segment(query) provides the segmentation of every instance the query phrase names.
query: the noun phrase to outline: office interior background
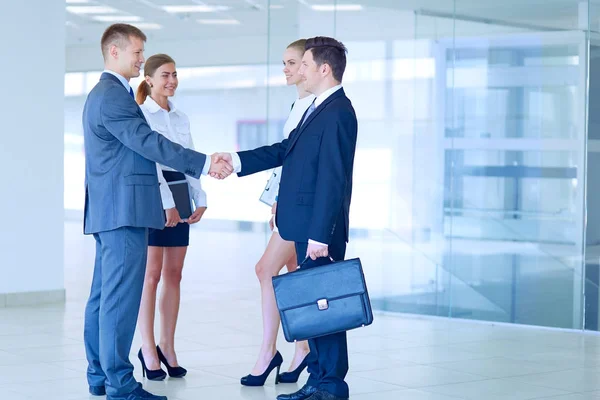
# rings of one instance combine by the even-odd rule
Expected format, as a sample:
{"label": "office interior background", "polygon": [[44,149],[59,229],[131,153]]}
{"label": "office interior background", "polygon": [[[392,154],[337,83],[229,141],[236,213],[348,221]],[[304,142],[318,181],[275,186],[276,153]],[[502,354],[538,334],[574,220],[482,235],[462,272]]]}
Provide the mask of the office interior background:
{"label": "office interior background", "polygon": [[[163,51],[176,59],[180,81],[175,103],[189,115],[196,147],[205,152],[248,149],[282,140],[282,128],[296,91],[285,86],[281,63],[282,50],[296,38],[323,35],[336,37],[348,46],[348,65],[343,84],[357,111],[360,127],[354,181],[349,256],[360,256],[367,271],[373,304],[378,310],[574,329],[598,330],[598,308],[600,214],[593,205],[599,201],[597,127],[594,123],[594,73],[600,71],[597,61],[600,14],[594,2],[562,0],[492,2],[479,0],[465,1],[243,1],[195,2],[179,8],[181,1],[118,1],[67,3],[64,154],[64,204],[69,216],[80,218],[83,205],[82,185],[84,170],[81,114],[86,95],[97,81],[102,67],[97,39],[109,21],[130,21],[148,32],[146,56]],[[252,231],[267,238],[270,210],[257,200],[269,176],[267,172],[244,179],[232,179],[222,183],[202,179],[209,196],[209,208],[199,229],[228,229]]]}
{"label": "office interior background", "polygon": [[[49,134],[14,138],[7,132],[7,141],[53,155],[37,157],[40,169],[31,168],[31,162],[21,165],[47,189],[35,188],[33,199],[4,199],[6,207],[24,207],[9,218],[28,234],[25,215],[63,203],[67,220],[82,219],[84,162],[81,114],[86,95],[98,79],[103,67],[98,42],[104,28],[112,22],[132,22],[148,33],[146,56],[164,51],[176,59],[180,81],[175,103],[190,116],[195,146],[203,152],[247,149],[281,140],[281,129],[296,92],[284,84],[280,57],[287,44],[298,38],[319,35],[334,36],[345,43],[349,51],[344,86],[357,111],[360,126],[351,217],[352,233],[348,255],[361,257],[367,271],[374,306],[379,310],[562,328],[598,330],[600,213],[594,205],[600,200],[597,120],[595,113],[599,47],[600,5],[593,1],[552,0],[468,1],[336,1],[230,0],[211,3],[163,0],[115,1],[68,0],[61,6],[29,1],[5,15],[5,32],[11,32],[20,12],[32,21],[21,29],[36,49],[20,49],[24,60],[10,66],[32,65],[14,75],[15,92],[8,95],[25,101],[23,111],[40,117],[8,122],[18,128],[36,123]],[[218,182],[202,179],[209,196],[209,208],[199,229],[250,231],[267,239],[270,210],[257,200],[268,177],[267,172],[247,178]],[[63,289],[62,276],[56,277],[64,256],[53,249],[55,268],[42,269],[39,285],[20,284],[32,271],[9,271],[0,291],[5,294]],[[4,145],[5,168],[19,166],[18,150]],[[60,240],[54,228],[38,234],[45,241]],[[17,246],[23,235],[6,235],[6,245]],[[57,128],[63,126],[64,148],[58,148]],[[61,212],[44,213],[57,224]],[[23,176],[8,179],[22,186]],[[58,84],[65,96],[55,97]],[[4,265],[27,264],[17,259]],[[30,5],[41,12],[28,12]]]}
{"label": "office interior background", "polygon": [[[174,103],[189,116],[196,149],[206,153],[247,149],[281,140],[282,128],[296,93],[284,84],[281,57],[286,45],[299,38],[326,34],[343,41],[350,51],[343,85],[356,110],[359,124],[351,215],[351,234],[347,257],[361,257],[375,314],[375,325],[349,333],[351,396],[363,400],[404,398],[414,400],[553,398],[557,400],[597,400],[600,391],[600,180],[600,0],[230,0],[208,1],[176,0],[6,0],[0,13],[2,98],[2,144],[0,148],[2,226],[0,240],[0,398],[82,400],[87,392],[81,322],[93,265],[94,239],[82,233],[84,161],[81,115],[87,93],[97,82],[103,66],[99,43],[103,30],[113,22],[129,22],[147,33],[146,56],[164,52],[176,59],[180,83]],[[270,173],[219,181],[203,178],[209,207],[202,221],[193,227],[182,287],[182,304],[176,340],[181,361],[191,372],[184,382],[144,383],[149,390],[180,400],[204,398],[264,399],[295,390],[270,383],[261,391],[240,390],[239,377],[247,374],[255,360],[261,338],[259,290],[253,269],[268,241],[270,209],[258,200]],[[288,361],[294,348],[280,339],[282,353]],[[141,340],[137,336],[131,351],[134,358]]]}
{"label": "office interior background", "polygon": [[[347,256],[362,259],[374,309],[390,316],[417,315],[593,332],[600,330],[600,92],[600,0],[341,0],[223,0],[210,2],[179,0],[69,0],[65,1],[29,0],[7,3],[0,14],[0,31],[6,39],[0,70],[6,92],[0,102],[4,124],[0,163],[5,173],[0,203],[5,223],[0,235],[0,308],[84,300],[89,288],[75,283],[84,269],[89,273],[93,263],[65,267],[81,249],[71,243],[82,234],[84,160],[81,115],[86,96],[98,80],[103,66],[98,39],[111,22],[127,22],[139,26],[148,36],[145,54],[167,53],[176,60],[180,83],[174,103],[189,115],[195,147],[205,153],[248,149],[282,140],[282,126],[296,93],[284,83],[281,61],[283,50],[293,40],[319,35],[332,36],[344,42],[350,52],[343,85],[356,110],[359,124],[351,215],[351,235]],[[259,246],[267,245],[270,209],[257,200],[270,174],[266,172],[242,179],[234,177],[222,182],[202,178],[210,207],[193,232],[225,232]],[[249,260],[246,268],[251,271],[256,260]]]}

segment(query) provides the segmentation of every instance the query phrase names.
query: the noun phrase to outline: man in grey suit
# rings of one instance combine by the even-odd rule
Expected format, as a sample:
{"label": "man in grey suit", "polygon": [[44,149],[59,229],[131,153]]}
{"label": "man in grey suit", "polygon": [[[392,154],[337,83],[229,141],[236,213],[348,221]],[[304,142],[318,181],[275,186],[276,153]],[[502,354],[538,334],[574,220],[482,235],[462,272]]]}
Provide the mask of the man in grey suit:
{"label": "man in grey suit", "polygon": [[94,395],[108,395],[107,400],[167,400],[165,396],[155,396],[145,391],[133,376],[133,366],[128,359],[136,325],[144,279],[147,253],[147,236],[149,228],[164,229],[165,223],[158,183],[156,161],[194,177],[209,174],[221,178],[230,174],[233,169],[225,162],[185,148],[171,142],[148,126],[142,112],[135,101],[129,80],[140,75],[146,37],[138,28],[124,24],[114,24],[105,31],[101,43],[106,68],[98,83],[88,95],[83,112],[84,142],[86,161],[84,234],[93,234],[96,241],[96,257],[91,291],[85,312],[84,338],[88,365],[87,376],[90,393]]}

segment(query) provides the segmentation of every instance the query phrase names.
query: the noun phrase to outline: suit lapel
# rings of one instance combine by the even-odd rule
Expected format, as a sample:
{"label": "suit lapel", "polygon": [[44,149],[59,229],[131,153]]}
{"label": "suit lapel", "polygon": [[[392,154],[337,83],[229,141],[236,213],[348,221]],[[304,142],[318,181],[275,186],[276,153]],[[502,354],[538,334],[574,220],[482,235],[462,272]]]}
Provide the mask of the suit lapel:
{"label": "suit lapel", "polygon": [[286,151],[285,156],[287,156],[294,146],[302,133],[307,127],[316,117],[319,113],[327,107],[327,105],[337,98],[345,95],[343,88],[341,88],[335,92],[331,95],[321,104],[317,107],[315,109],[303,124],[305,116],[308,111],[308,108],[303,115],[290,140],[290,143]]}

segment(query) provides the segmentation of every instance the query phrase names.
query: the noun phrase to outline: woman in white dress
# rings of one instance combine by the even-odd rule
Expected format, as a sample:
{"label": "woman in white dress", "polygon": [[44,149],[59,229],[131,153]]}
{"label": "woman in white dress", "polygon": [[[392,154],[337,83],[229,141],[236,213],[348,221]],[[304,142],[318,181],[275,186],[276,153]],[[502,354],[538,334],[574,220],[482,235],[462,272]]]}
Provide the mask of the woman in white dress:
{"label": "woman in white dress", "polygon": [[[201,186],[200,180],[184,175],[165,166],[157,165],[161,196],[166,218],[166,225],[164,229],[150,231],[148,241],[148,258],[138,323],[142,338],[142,346],[137,355],[142,364],[144,376],[152,380],[163,380],[167,374],[161,369],[161,363],[165,365],[170,377],[184,377],[187,371],[183,367],[179,366],[175,350],[174,338],[180,303],[180,282],[189,240],[190,225],[199,222],[207,207],[206,195]],[[144,70],[145,80],[139,85],[136,98],[151,128],[184,147],[194,149],[188,117],[168,99],[174,95],[178,85],[177,73],[174,60],[166,54],[158,54],[150,57],[145,61]],[[184,221],[175,205],[174,197],[167,182],[187,182],[189,191],[197,209]],[[158,346],[154,334],[154,326],[158,284],[162,277],[163,282],[159,304],[159,309],[161,314],[160,339]]]}
{"label": "woman in white dress", "polygon": [[[276,304],[272,282],[272,277],[277,275],[285,265],[288,272],[296,270],[297,264],[294,243],[283,240],[279,234],[275,221],[275,214],[277,206],[276,200],[272,207],[272,217],[270,221],[270,225],[273,232],[263,255],[256,266],[256,273],[260,282],[261,292],[263,323],[263,338],[259,356],[250,374],[241,379],[242,385],[251,386],[262,386],[270,373],[275,368],[279,369],[283,361],[282,357],[277,350],[276,341],[280,323],[280,318]],[[298,73],[305,50],[306,39],[301,39],[290,44],[286,49],[283,55],[283,70],[288,86],[295,85],[297,92],[297,98],[293,104],[289,115],[284,127],[284,134],[286,138],[296,128],[304,113],[316,97],[303,89],[303,79]],[[307,357],[310,351],[307,341],[301,341],[295,343],[295,354],[290,364],[288,372],[277,376],[276,382],[292,383],[297,381],[300,374],[307,366]],[[269,185],[271,189],[278,193],[281,167],[274,170]]]}

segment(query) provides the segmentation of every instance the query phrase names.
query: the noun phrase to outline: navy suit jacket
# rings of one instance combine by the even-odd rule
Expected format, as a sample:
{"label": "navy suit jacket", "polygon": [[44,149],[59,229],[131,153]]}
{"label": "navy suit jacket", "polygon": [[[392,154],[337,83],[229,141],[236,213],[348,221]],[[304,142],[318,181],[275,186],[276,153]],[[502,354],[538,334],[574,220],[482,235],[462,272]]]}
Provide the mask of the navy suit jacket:
{"label": "navy suit jacket", "polygon": [[302,125],[303,120],[287,139],[282,142],[248,151],[239,152],[242,168],[238,176],[243,176],[283,165],[279,191],[276,221],[282,239],[298,242],[306,242],[310,239],[330,245],[336,241],[348,241],[349,231],[349,211],[351,199],[353,166],[357,139],[357,119],[353,108],[343,89],[339,89],[318,106]]}
{"label": "navy suit jacket", "polygon": [[155,162],[166,165],[193,177],[199,178],[205,165],[206,155],[185,148],[170,141],[162,135],[152,130],[146,121],[142,111],[123,85],[114,75],[104,73],[87,98],[83,113],[84,146],[85,152],[85,190],[84,233],[88,234],[112,230],[122,227],[143,227],[163,229],[165,222]]}

